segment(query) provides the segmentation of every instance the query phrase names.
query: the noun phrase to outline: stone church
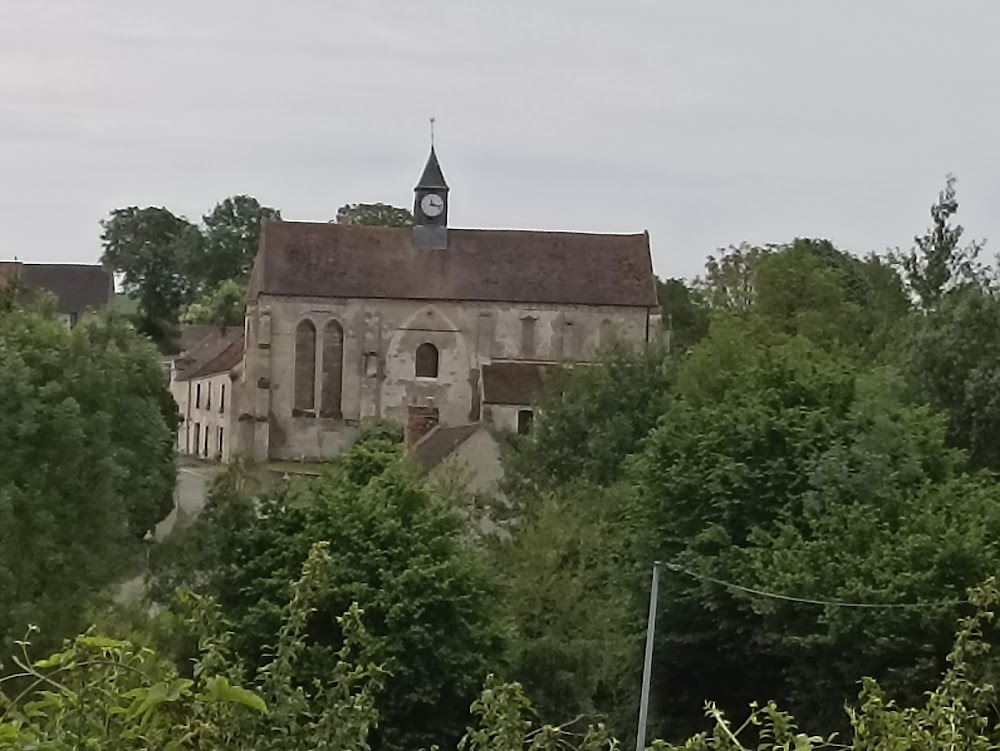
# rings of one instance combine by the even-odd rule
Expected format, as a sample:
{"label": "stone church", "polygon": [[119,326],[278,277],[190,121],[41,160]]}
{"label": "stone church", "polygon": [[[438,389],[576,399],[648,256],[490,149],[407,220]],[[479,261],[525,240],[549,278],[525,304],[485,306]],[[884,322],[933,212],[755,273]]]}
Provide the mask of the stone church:
{"label": "stone church", "polygon": [[[615,337],[643,343],[657,325],[658,313],[648,234],[623,235],[536,231],[462,229],[449,227],[449,188],[433,148],[415,190],[413,227],[396,228],[281,221],[266,223],[250,280],[241,361],[231,368],[232,359],[210,351],[201,356],[223,363],[232,387],[216,396],[214,416],[226,415],[203,455],[224,459],[239,453],[265,459],[307,460],[337,456],[366,421],[384,417],[407,425],[411,442],[432,431],[460,427],[469,435],[478,427],[526,431],[531,427],[532,404],[547,373],[556,366],[591,361],[601,344]],[[201,362],[201,378],[218,378],[210,366]],[[232,351],[232,336],[218,345]],[[181,450],[190,449],[190,441],[180,437]]]}

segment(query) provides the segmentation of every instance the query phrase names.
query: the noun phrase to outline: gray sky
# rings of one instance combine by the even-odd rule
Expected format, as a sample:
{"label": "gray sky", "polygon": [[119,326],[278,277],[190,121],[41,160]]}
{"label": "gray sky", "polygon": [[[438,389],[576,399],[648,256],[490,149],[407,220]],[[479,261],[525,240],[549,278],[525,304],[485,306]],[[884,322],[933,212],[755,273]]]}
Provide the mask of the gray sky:
{"label": "gray sky", "polygon": [[957,173],[962,222],[971,237],[1000,238],[1000,62],[996,48],[1000,6],[995,0],[688,0],[284,0],[264,3],[259,0],[1,0],[0,5],[0,212],[6,244],[0,255],[34,261],[94,262],[100,254],[98,221],[116,206],[156,204],[196,219],[229,194],[249,193],[294,219],[326,220],[346,201],[381,201],[408,206],[427,152],[427,117],[436,115],[438,154],[452,189],[453,226],[619,231],[650,230],[657,274],[693,276],[717,246],[821,235],[856,253],[911,243],[948,171]]}

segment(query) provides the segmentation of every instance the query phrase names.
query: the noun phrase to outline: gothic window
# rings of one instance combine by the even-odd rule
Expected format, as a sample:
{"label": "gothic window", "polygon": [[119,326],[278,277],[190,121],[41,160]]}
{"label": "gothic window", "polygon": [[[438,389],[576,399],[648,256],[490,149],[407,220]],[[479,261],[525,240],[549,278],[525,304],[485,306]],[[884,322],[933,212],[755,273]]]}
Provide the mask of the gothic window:
{"label": "gothic window", "polygon": [[224,413],[225,407],[225,394],[226,386],[223,382],[220,387],[219,410],[220,414]]}
{"label": "gothic window", "polygon": [[529,409],[525,410],[519,410],[517,414],[517,433],[521,435],[525,435],[529,434],[533,421],[533,411]]}
{"label": "gothic window", "polygon": [[303,320],[296,329],[295,350],[294,406],[295,410],[313,410],[315,405],[315,366],[316,344],[316,330],[314,324],[308,320]]}
{"label": "gothic window", "polygon": [[323,335],[322,374],[322,414],[326,417],[341,417],[342,413],[343,336],[343,330],[340,324],[335,320],[331,320],[326,326]]}
{"label": "gothic window", "polygon": [[529,358],[535,356],[535,319],[529,316],[521,319],[521,349],[523,357]]}
{"label": "gothic window", "polygon": [[200,383],[196,385],[196,394],[195,407],[201,409],[201,385]]}
{"label": "gothic window", "polygon": [[437,378],[438,374],[439,355],[437,349],[433,344],[427,343],[423,343],[417,348],[415,356],[415,375],[419,378]]}

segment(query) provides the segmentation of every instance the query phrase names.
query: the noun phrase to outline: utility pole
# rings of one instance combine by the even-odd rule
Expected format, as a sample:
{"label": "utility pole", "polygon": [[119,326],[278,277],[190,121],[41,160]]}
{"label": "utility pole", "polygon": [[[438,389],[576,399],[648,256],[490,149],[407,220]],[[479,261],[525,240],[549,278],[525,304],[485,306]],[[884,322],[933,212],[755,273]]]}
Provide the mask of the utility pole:
{"label": "utility pole", "polygon": [[656,620],[660,561],[655,561],[653,567],[649,610],[643,671],[636,745],[636,751],[645,751],[646,747],[645,739],[647,726],[648,703],[649,698],[654,637]]}

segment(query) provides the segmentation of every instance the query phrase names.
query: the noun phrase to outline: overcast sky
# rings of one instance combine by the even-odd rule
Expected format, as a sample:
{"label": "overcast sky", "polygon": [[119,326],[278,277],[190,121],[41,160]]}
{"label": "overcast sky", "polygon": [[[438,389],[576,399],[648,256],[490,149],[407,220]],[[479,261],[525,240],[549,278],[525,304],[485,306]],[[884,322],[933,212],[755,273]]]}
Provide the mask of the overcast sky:
{"label": "overcast sky", "polygon": [[990,255],[1000,246],[1000,101],[1000,4],[994,0],[687,0],[280,0],[178,0],[156,3],[127,0],[0,0],[0,216],[5,244],[0,256],[32,261],[95,262],[100,254],[98,221],[116,206],[161,205],[195,220],[228,194],[249,193],[294,219],[326,220],[345,202],[381,201],[408,206],[428,149],[428,117],[437,117],[437,150],[452,191],[452,225],[627,232],[649,229],[660,276],[694,276],[707,254],[728,244],[779,242],[798,236],[823,236],[856,253],[911,243],[948,171],[957,174],[962,223],[971,237],[995,238]]}

